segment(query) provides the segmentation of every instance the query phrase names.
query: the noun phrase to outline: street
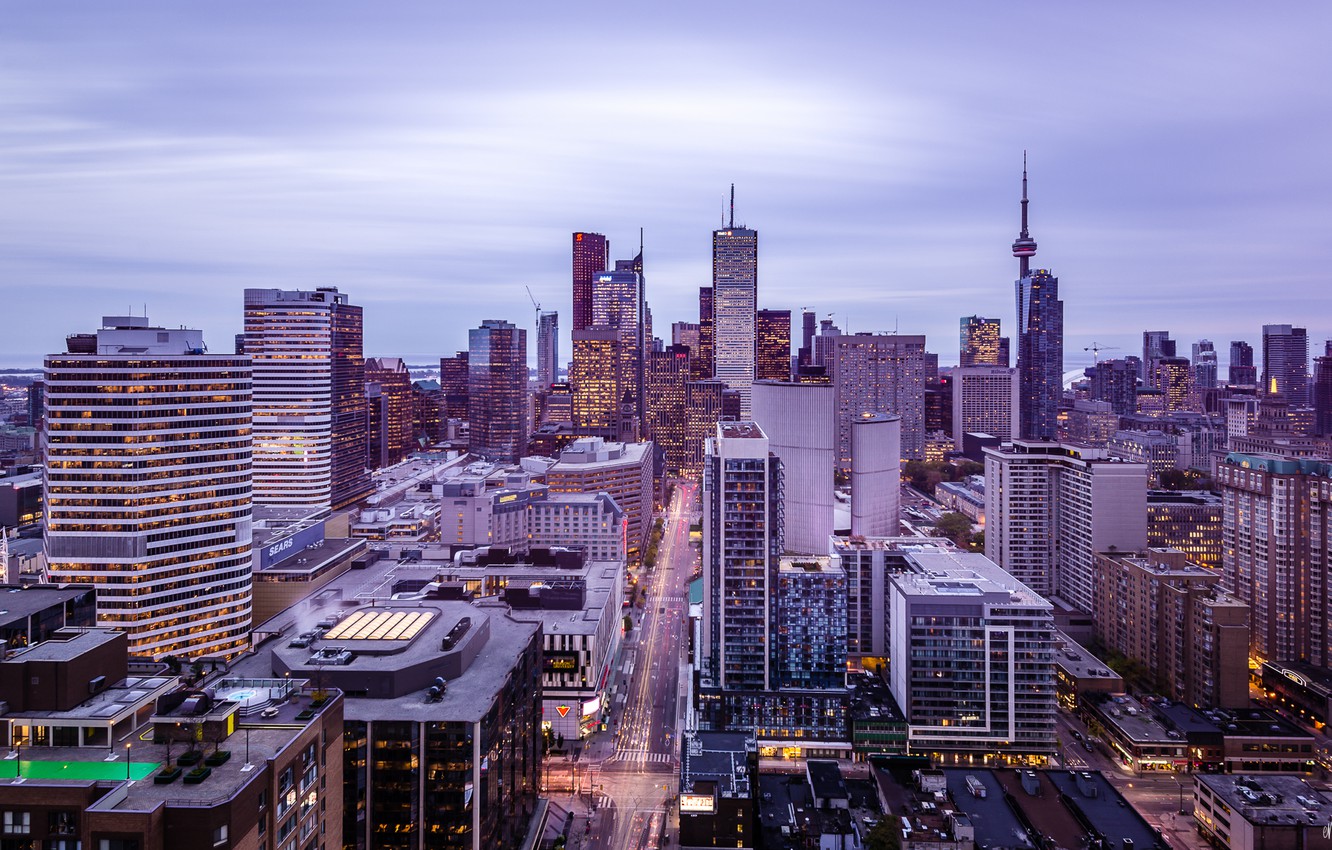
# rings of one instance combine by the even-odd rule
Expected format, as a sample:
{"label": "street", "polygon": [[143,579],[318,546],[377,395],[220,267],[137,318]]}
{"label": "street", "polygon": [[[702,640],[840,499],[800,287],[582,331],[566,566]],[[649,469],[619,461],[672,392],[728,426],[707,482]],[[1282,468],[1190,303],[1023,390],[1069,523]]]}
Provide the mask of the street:
{"label": "street", "polygon": [[626,637],[616,675],[618,695],[613,703],[610,730],[590,737],[577,763],[584,803],[593,807],[585,826],[575,830],[569,847],[646,849],[661,847],[664,834],[671,844],[676,829],[669,807],[679,782],[679,734],[686,710],[680,681],[687,647],[688,585],[696,555],[689,542],[689,526],[696,516],[697,482],[678,482],[666,514],[667,520],[655,569],[641,571],[646,599],[640,618]]}

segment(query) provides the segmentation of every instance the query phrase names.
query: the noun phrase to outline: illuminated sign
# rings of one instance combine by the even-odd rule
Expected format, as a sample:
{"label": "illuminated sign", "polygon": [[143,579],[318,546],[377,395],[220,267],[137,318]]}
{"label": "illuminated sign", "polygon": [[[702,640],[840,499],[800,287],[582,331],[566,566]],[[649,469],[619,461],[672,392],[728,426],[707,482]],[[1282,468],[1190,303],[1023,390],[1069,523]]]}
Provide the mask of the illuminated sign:
{"label": "illuminated sign", "polygon": [[1292,671],[1286,670],[1281,670],[1282,674],[1287,678],[1293,681],[1302,687],[1308,687],[1308,682],[1303,677]]}
{"label": "illuminated sign", "polygon": [[679,799],[679,808],[681,812],[705,813],[710,814],[715,812],[715,801],[713,795],[687,794],[680,794]]}
{"label": "illuminated sign", "polygon": [[507,504],[516,501],[520,496],[516,493],[501,495],[498,500],[498,504]]}
{"label": "illuminated sign", "polygon": [[543,658],[543,671],[547,673],[556,672],[573,672],[579,669],[579,657],[577,653],[546,653]]}
{"label": "illuminated sign", "polygon": [[567,705],[559,705],[556,710],[562,718],[566,716],[571,708]]}
{"label": "illuminated sign", "polygon": [[582,712],[584,717],[598,713],[601,707],[601,702],[599,696],[585,701],[582,706]]}

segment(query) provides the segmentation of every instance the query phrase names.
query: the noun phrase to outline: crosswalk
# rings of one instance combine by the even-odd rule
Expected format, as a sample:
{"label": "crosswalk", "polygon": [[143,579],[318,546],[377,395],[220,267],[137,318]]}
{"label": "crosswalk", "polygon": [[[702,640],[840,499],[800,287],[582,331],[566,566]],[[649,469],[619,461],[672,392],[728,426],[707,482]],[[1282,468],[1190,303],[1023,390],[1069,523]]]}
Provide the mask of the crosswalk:
{"label": "crosswalk", "polygon": [[623,750],[617,749],[615,753],[608,761],[618,761],[631,764],[662,763],[671,763],[675,760],[671,754],[655,753],[642,750]]}

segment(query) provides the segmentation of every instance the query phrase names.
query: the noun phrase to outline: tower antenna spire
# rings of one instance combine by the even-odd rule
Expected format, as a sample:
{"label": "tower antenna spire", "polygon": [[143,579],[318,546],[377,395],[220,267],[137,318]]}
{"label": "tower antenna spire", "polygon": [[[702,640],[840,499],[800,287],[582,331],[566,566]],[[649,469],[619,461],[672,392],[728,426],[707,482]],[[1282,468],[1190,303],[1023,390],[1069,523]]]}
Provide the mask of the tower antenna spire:
{"label": "tower antenna spire", "polygon": [[730,217],[729,228],[734,230],[734,212],[735,190],[735,184],[731,183],[730,204]]}
{"label": "tower antenna spire", "polygon": [[1019,236],[1014,242],[1012,246],[1013,255],[1020,260],[1020,277],[1025,277],[1029,274],[1030,264],[1030,258],[1036,254],[1037,243],[1030,237],[1028,223],[1028,200],[1027,185],[1028,181],[1027,168],[1027,153],[1024,149],[1022,184],[1022,195],[1020,204],[1021,214],[1021,224]]}

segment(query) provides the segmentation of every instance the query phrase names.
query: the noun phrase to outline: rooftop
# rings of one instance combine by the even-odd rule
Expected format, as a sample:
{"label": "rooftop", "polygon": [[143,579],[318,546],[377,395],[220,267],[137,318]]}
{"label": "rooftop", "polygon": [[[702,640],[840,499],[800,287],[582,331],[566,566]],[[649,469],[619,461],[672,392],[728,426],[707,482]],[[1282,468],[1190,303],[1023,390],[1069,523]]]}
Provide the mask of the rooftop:
{"label": "rooftop", "polygon": [[746,797],[750,796],[749,769],[749,758],[755,752],[756,742],[752,736],[736,732],[685,732],[680,780],[682,793],[691,793],[696,782],[712,781],[718,784],[718,793],[722,796]]}
{"label": "rooftop", "polygon": [[1260,777],[1237,774],[1201,774],[1195,774],[1195,781],[1207,788],[1250,822],[1273,825],[1321,825],[1326,823],[1332,813],[1332,800],[1299,777],[1265,774]]}
{"label": "rooftop", "polygon": [[0,624],[7,624],[30,616],[49,607],[65,603],[93,591],[90,585],[75,585],[62,587],[54,585],[34,585],[26,586],[0,585]]}
{"label": "rooftop", "polygon": [[764,439],[765,435],[759,426],[753,422],[719,422],[718,427],[718,432],[721,437],[732,439]]}

